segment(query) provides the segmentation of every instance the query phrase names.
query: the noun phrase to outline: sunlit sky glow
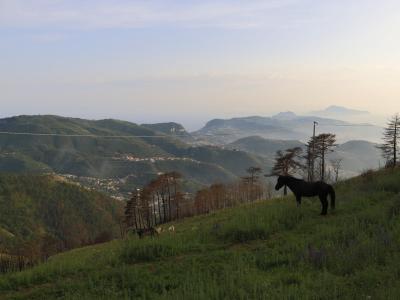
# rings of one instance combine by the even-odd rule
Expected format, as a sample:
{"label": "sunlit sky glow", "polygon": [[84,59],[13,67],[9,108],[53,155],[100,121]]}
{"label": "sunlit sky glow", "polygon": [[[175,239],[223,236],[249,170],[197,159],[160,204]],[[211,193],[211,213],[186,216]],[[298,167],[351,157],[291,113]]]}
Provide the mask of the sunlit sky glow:
{"label": "sunlit sky glow", "polygon": [[400,0],[334,0],[330,1],[298,0],[233,1],[221,0],[165,0],[161,1],[91,0],[0,0],[0,117],[21,114],[55,114],[93,118],[113,117],[138,122],[179,121],[191,129],[198,127],[209,118],[254,115],[267,115],[288,110],[304,113],[333,104],[368,110],[374,113],[387,115],[400,110]]}

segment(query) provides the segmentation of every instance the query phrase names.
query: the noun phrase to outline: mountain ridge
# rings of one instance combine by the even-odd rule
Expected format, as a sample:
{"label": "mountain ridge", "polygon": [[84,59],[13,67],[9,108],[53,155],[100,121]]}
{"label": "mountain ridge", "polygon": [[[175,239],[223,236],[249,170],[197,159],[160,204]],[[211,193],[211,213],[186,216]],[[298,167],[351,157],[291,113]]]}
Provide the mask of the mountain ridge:
{"label": "mountain ridge", "polygon": [[361,139],[376,142],[381,139],[381,127],[370,124],[359,124],[332,118],[327,118],[316,116],[303,116],[297,115],[291,112],[284,112],[271,117],[252,116],[227,119],[214,119],[206,123],[204,127],[191,134],[198,140],[205,142],[222,145],[231,143],[241,138],[258,135],[267,139],[296,140],[307,141],[312,134],[313,125],[314,121],[318,122],[317,132],[328,132],[335,133],[340,142],[345,142],[349,140]]}
{"label": "mountain ridge", "polygon": [[156,127],[160,130],[164,125],[156,125],[144,127],[130,122],[112,119],[94,120],[88,120],[48,115],[44,116],[19,116],[0,120],[0,133],[5,131],[23,133],[29,132],[39,134],[56,134],[47,136],[0,134],[0,170],[24,172],[28,171],[39,172],[54,172],[62,174],[70,174],[83,177],[114,178],[122,178],[134,174],[130,187],[139,187],[147,183],[161,172],[180,171],[187,180],[201,186],[210,184],[214,181],[230,181],[242,175],[249,166],[263,164],[262,159],[250,154],[230,151],[208,146],[198,146],[190,144],[176,137],[147,127]]}

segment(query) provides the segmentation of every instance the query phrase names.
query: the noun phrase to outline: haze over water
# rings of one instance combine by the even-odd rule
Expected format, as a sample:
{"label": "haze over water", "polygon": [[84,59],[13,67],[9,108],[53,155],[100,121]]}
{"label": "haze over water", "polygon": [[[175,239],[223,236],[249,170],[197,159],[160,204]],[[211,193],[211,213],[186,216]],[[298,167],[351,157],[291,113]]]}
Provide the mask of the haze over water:
{"label": "haze over water", "polygon": [[54,114],[92,118],[119,118],[141,123],[169,121],[181,122],[190,129],[198,128],[211,118],[253,115],[268,115],[287,110],[304,113],[320,109],[332,104],[366,110],[385,117],[400,109],[398,82],[400,75],[400,2],[392,0],[378,1],[367,0],[333,1],[290,0],[244,1],[123,1],[98,1],[0,0],[0,117],[23,114]]}

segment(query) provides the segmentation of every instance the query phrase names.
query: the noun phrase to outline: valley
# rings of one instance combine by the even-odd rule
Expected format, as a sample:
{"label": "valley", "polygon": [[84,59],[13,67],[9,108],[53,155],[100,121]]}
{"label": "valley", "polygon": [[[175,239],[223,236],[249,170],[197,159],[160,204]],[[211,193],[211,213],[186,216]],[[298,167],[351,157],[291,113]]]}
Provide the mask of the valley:
{"label": "valley", "polygon": [[[183,186],[185,191],[191,193],[216,182],[226,183],[235,181],[246,174],[245,170],[252,166],[261,167],[265,173],[270,172],[274,162],[276,151],[294,147],[304,147],[302,140],[306,139],[306,128],[310,126],[312,117],[303,117],[290,113],[282,113],[270,118],[258,117],[240,118],[229,120],[210,121],[203,129],[192,133],[187,132],[183,126],[177,123],[138,124],[117,120],[88,120],[47,115],[41,116],[19,116],[0,120],[0,170],[6,173],[57,174],[91,189],[98,189],[118,199],[128,198],[132,191],[143,186],[160,174],[171,171],[177,171],[183,175]],[[373,142],[354,140],[340,144],[330,158],[344,160],[341,178],[346,178],[357,175],[365,169],[376,168],[382,165],[380,154]],[[323,127],[323,124],[346,125],[344,121],[318,118],[322,129],[334,129],[340,139],[344,139],[349,135],[341,133],[342,127]],[[354,137],[364,132],[364,128],[359,132],[353,132]],[[371,135],[365,134],[361,137],[368,139]],[[297,133],[288,129],[295,128]],[[265,137],[277,137],[277,140]]]}

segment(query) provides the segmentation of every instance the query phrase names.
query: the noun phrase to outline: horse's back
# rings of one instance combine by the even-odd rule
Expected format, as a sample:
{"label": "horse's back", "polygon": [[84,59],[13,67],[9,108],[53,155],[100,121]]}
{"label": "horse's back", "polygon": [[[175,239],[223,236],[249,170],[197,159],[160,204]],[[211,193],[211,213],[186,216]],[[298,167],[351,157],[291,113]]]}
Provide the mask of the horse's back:
{"label": "horse's back", "polygon": [[322,195],[320,194],[325,194],[331,187],[330,185],[322,181],[312,182],[305,182],[305,180],[302,184],[301,191],[302,195],[306,197],[312,197]]}
{"label": "horse's back", "polygon": [[302,196],[308,197],[312,197],[318,195],[318,185],[316,182],[312,183],[313,182],[307,182],[303,181],[302,183],[301,181],[301,187],[300,189]]}

